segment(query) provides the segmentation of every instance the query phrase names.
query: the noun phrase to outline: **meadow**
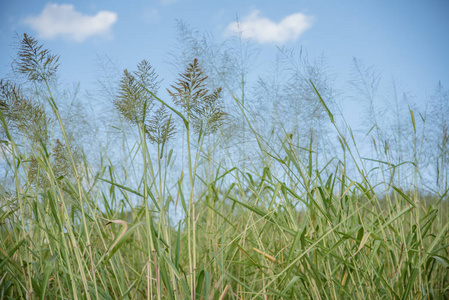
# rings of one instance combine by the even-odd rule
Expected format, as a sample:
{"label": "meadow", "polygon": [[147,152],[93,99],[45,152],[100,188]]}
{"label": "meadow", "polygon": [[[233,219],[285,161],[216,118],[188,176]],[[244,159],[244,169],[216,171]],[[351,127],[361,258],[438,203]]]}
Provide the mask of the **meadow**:
{"label": "meadow", "polygon": [[[278,81],[259,81],[254,92],[247,87],[245,66],[237,64],[229,52],[223,52],[221,63],[214,61],[213,50],[191,35],[187,43],[191,52],[182,63],[177,81],[163,85],[149,61],[143,60],[132,70],[121,71],[109,104],[116,118],[108,118],[108,134],[98,134],[91,128],[83,110],[57,88],[58,57],[32,37],[23,35],[11,75],[0,82],[1,157],[2,177],[0,188],[0,299],[449,299],[448,144],[447,94],[441,86],[434,109],[442,114],[426,114],[411,106],[391,106],[392,126],[382,126],[374,108],[375,95],[369,82],[378,80],[357,61],[355,70],[364,78],[357,85],[356,94],[368,104],[368,119],[372,120],[361,143],[341,117],[326,79],[319,66],[313,63],[299,65],[285,52],[289,66],[297,67],[282,86]],[[250,103],[251,92],[262,102]],[[167,89],[165,96],[158,90]]]}

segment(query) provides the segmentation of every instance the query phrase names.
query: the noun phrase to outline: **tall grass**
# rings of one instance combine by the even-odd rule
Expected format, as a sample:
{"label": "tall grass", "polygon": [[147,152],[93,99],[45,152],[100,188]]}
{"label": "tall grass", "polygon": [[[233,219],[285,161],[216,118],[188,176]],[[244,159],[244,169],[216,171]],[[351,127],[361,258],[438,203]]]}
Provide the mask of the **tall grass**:
{"label": "tall grass", "polygon": [[[222,83],[256,142],[259,158],[241,165],[230,165],[231,159],[218,159],[214,154],[225,126],[233,118],[223,109],[221,88],[209,89],[199,60],[192,61],[169,90],[170,99],[163,99],[157,94],[160,83],[150,64],[143,60],[134,71],[124,71],[114,105],[122,116],[138,133],[138,138],[126,161],[131,165],[120,171],[121,166],[108,163],[107,153],[101,154],[101,168],[96,169],[71,138],[53,95],[51,81],[57,70],[57,57],[42,49],[34,39],[25,35],[22,41],[18,70],[34,84],[46,88],[39,95],[43,101],[27,98],[18,86],[6,80],[1,83],[0,114],[3,129],[2,152],[9,179],[1,187],[0,218],[0,298],[11,299],[292,299],[447,299],[449,295],[449,230],[447,193],[424,195],[420,185],[418,160],[413,161],[414,185],[401,186],[393,162],[373,156],[368,163],[360,156],[354,136],[344,132],[312,81],[304,83],[313,93],[337,134],[342,154],[323,161],[324,153],[315,147],[317,136],[308,134],[308,147],[297,144],[299,137],[285,131],[274,143],[259,131],[242,99]],[[175,124],[183,128],[188,158],[187,173],[174,167],[174,147]],[[410,109],[408,119],[414,135],[414,153],[417,158],[420,125]],[[379,169],[381,180],[374,180],[370,173]],[[136,180],[132,180],[131,169],[136,169]]]}

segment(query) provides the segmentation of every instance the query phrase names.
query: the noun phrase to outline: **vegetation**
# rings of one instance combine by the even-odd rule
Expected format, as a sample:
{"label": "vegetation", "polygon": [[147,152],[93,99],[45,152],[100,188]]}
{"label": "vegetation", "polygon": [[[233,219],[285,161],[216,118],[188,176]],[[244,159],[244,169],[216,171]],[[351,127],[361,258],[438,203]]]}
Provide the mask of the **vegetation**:
{"label": "vegetation", "polygon": [[[0,108],[3,179],[0,188],[0,299],[401,299],[445,299],[449,298],[448,135],[447,93],[440,84],[434,99],[435,117],[430,133],[426,127],[426,115],[408,106],[405,115],[397,96],[391,131],[376,121],[376,74],[356,60],[355,69],[359,76],[353,83],[368,109],[370,146],[358,147],[355,135],[335,112],[339,108],[321,63],[311,63],[283,49],[280,53],[279,65],[288,64],[281,81],[274,77],[257,81],[255,94],[261,102],[250,102],[245,55],[247,49],[242,39],[231,45],[240,55],[233,56],[225,44],[221,49],[191,32],[181,36],[188,52],[179,79],[168,87],[167,98],[159,95],[160,82],[150,62],[142,61],[135,71],[124,70],[110,103],[125,122],[111,122],[123,151],[122,157],[100,145],[94,154],[80,139],[79,117],[57,88],[58,58],[27,34],[23,35],[13,71],[26,79],[22,84],[3,79],[0,84]],[[188,30],[180,23],[180,31]]]}

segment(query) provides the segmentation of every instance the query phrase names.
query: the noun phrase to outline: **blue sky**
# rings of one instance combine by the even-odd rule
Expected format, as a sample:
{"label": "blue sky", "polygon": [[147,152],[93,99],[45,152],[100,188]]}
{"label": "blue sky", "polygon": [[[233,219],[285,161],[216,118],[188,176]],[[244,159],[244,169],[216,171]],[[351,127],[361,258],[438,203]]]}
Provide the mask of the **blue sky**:
{"label": "blue sky", "polygon": [[121,67],[133,69],[140,60],[147,59],[166,80],[166,84],[170,83],[175,75],[170,72],[168,52],[172,51],[176,40],[176,20],[182,20],[202,32],[212,33],[217,43],[232,35],[233,22],[238,17],[246,33],[260,48],[260,61],[262,65],[274,59],[277,46],[301,48],[312,58],[324,55],[331,73],[337,77],[336,85],[342,88],[349,77],[353,57],[360,58],[366,65],[373,66],[380,71],[383,79],[399,82],[403,90],[412,94],[415,101],[424,104],[440,80],[447,89],[449,78],[449,0],[406,1],[244,1],[144,0],[122,1],[52,1],[28,0],[4,1],[0,5],[0,69],[1,77],[9,71],[11,59],[16,51],[11,47],[16,33],[21,35],[25,32],[36,38],[54,53],[61,56],[60,76],[67,82],[80,82],[82,88],[90,88],[95,81],[97,56],[106,55],[118,62]]}

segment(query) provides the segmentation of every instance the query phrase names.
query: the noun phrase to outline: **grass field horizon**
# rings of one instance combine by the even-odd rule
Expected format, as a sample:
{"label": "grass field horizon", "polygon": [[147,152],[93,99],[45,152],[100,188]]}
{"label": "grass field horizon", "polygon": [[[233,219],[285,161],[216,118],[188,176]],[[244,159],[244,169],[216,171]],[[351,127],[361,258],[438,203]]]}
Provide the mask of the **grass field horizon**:
{"label": "grass field horizon", "polygon": [[360,61],[354,60],[354,91],[367,108],[363,141],[345,123],[328,77],[321,64],[279,49],[288,67],[285,83],[259,79],[253,87],[247,86],[247,71],[239,59],[187,34],[182,42],[187,50],[180,60],[180,74],[173,83],[164,83],[149,62],[143,59],[133,70],[122,70],[118,81],[102,82],[104,87],[112,86],[105,107],[92,113],[81,104],[75,92],[61,89],[57,79],[59,58],[30,35],[23,34],[10,74],[0,81],[1,161],[3,178],[0,185],[0,299],[375,299],[449,299],[449,229],[448,206],[449,144],[447,115],[449,94],[439,83],[428,113],[396,96],[389,110],[380,112],[375,109],[378,77]]}

